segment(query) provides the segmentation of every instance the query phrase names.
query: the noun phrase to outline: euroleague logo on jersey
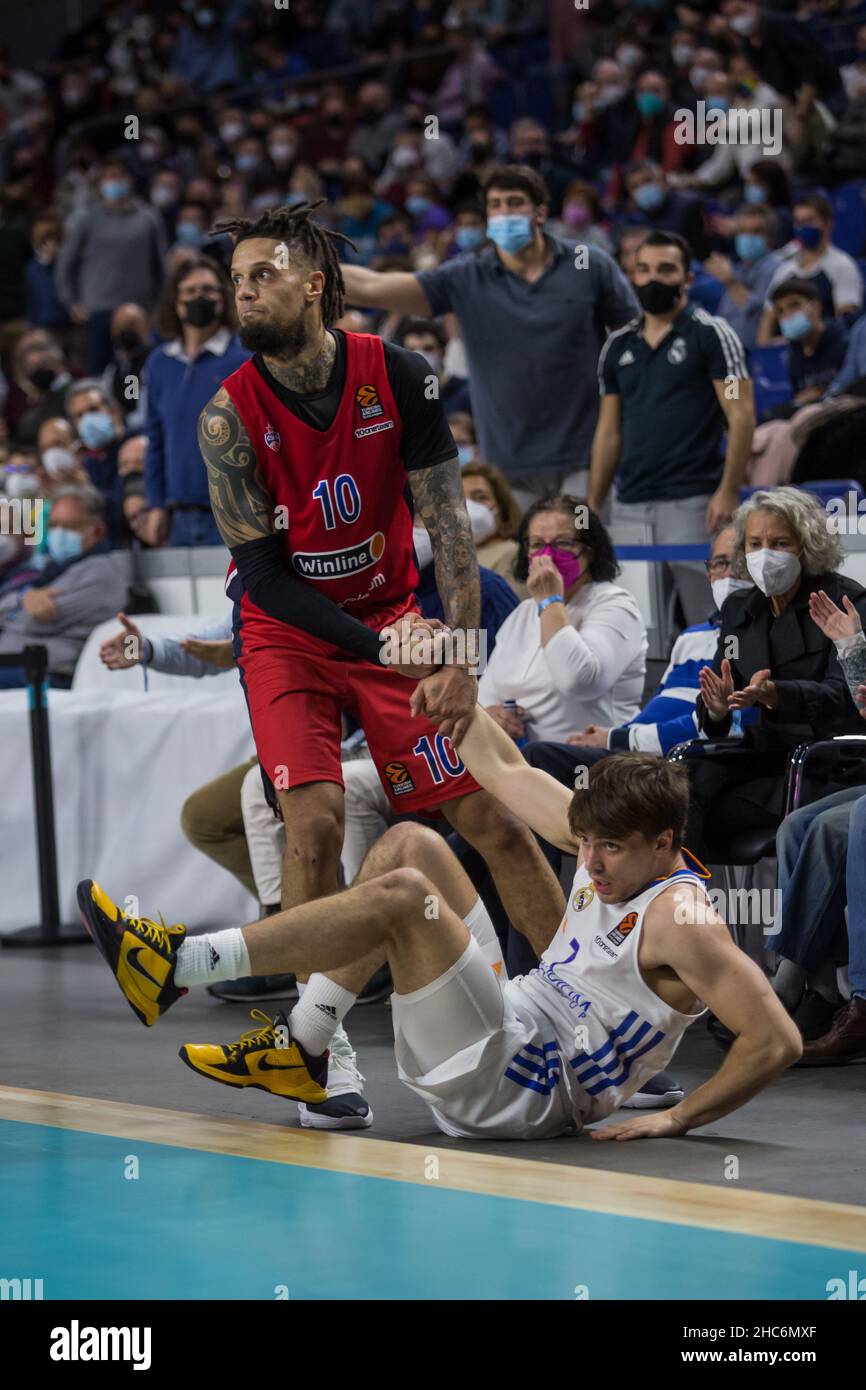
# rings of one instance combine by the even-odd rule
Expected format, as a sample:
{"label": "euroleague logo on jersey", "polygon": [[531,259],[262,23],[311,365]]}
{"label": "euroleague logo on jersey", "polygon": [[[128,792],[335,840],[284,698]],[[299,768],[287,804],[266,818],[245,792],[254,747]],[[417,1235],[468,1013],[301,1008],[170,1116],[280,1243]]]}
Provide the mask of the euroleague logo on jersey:
{"label": "euroleague logo on jersey", "polygon": [[399,761],[390,761],[385,766],[384,770],[395,796],[415,791],[415,785],[404,763]]}
{"label": "euroleague logo on jersey", "polygon": [[637,924],[638,914],[635,910],[625,915],[622,919],[612,931],[608,933],[607,939],[616,945],[620,945],[634,928]]}
{"label": "euroleague logo on jersey", "polygon": [[356,400],[362,420],[367,420],[379,417],[384,414],[384,409],[381,403],[377,388],[371,384],[360,385],[356,393]]}
{"label": "euroleague logo on jersey", "polygon": [[275,452],[279,450],[281,446],[281,437],[278,431],[269,423],[267,423],[263,438],[268,448]]}

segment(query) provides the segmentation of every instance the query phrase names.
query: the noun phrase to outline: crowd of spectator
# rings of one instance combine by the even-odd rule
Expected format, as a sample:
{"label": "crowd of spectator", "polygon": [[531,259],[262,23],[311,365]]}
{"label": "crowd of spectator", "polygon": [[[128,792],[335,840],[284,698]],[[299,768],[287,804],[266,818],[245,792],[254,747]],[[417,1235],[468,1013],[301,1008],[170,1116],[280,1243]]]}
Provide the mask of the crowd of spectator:
{"label": "crowd of spectator", "polygon": [[[240,343],[227,268],[233,247],[218,220],[313,202],[323,225],[339,233],[348,311],[335,327],[381,335],[426,358],[453,431],[482,572],[482,594],[496,646],[481,684],[482,700],[537,764],[560,776],[576,756],[633,747],[669,752],[673,733],[744,741],[755,756],[735,771],[721,763],[695,774],[690,847],[707,854],[734,824],[779,825],[785,758],[800,739],[857,730],[859,698],[843,670],[828,602],[866,615],[865,591],[840,577],[841,547],[828,544],[821,506],[785,484],[842,476],[866,482],[866,2],[810,0],[768,11],[753,0],[599,1],[585,10],[561,0],[301,0],[284,9],[244,0],[108,0],[94,20],[65,36],[51,60],[26,71],[0,51],[0,471],[7,499],[43,500],[43,542],[0,536],[0,644],[10,652],[38,635],[49,645],[52,679],[67,684],[88,631],[124,605],[128,550],[219,544],[195,430],[201,408],[248,354]],[[620,528],[640,522],[657,542],[706,543],[712,594],[700,563],[675,567],[668,583],[684,633],[652,706],[642,710],[647,632],[634,598],[616,583]],[[684,109],[701,120],[757,111],[780,138],[714,143],[679,138]],[[424,612],[441,614],[424,530],[415,530]],[[722,661],[720,635],[742,638],[739,662]],[[739,507],[742,483],[771,489]],[[815,962],[813,945],[803,967],[798,1005]],[[575,531],[573,514],[586,498],[589,521]],[[752,395],[771,369],[775,394]]]}

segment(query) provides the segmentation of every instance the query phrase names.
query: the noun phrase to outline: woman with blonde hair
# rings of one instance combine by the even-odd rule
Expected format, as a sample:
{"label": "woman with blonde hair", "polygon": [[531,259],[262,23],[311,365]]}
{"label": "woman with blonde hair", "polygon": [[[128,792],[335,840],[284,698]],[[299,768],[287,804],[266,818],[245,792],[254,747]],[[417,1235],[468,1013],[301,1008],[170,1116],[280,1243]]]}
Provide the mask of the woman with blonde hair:
{"label": "woman with blonde hair", "polygon": [[465,497],[476,545],[476,554],[479,565],[493,570],[504,578],[522,601],[529,596],[526,584],[515,578],[514,565],[518,552],[517,535],[521,518],[521,510],[503,474],[492,464],[477,461],[465,465],[461,470]]}

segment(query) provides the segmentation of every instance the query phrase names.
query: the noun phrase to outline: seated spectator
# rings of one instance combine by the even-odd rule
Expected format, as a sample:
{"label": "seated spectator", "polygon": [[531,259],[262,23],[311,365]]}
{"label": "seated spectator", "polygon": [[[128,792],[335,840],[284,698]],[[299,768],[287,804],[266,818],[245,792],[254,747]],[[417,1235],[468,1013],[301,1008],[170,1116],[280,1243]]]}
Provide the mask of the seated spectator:
{"label": "seated spectator", "polygon": [[[564,743],[540,741],[529,742],[523,751],[528,763],[545,771],[567,787],[574,787],[576,765],[588,766],[611,753],[629,751],[646,752],[664,756],[678,744],[699,737],[696,709],[700,670],[712,662],[717,646],[721,618],[720,611],[732,593],[753,588],[751,581],[736,578],[733,571],[735,532],[731,526],[717,532],[706,566],[711,588],[714,611],[706,622],[686,628],[675,641],[668,666],[654,695],[635,716],[617,728],[591,726],[570,735]],[[559,877],[564,853],[556,847],[540,840],[543,851]]]}
{"label": "seated spectator", "polygon": [[479,203],[472,202],[464,202],[457,205],[451,230],[451,242],[446,248],[446,258],[456,255],[477,252],[483,248],[487,241],[487,219]]}
{"label": "seated spectator", "polygon": [[471,463],[477,459],[477,437],[473,417],[469,411],[456,411],[446,415],[458,452],[458,460],[461,466]]}
{"label": "seated spectator", "polygon": [[341,173],[342,193],[335,203],[336,229],[354,243],[357,253],[352,252],[350,247],[344,248],[346,260],[366,266],[377,251],[379,227],[395,212],[391,204],[375,196],[372,190],[372,178],[367,166],[362,158],[350,155],[344,160]]}
{"label": "seated spectator", "polygon": [[[683,168],[689,148],[675,139],[676,126],[668,79],[660,72],[648,67],[620,100],[599,111],[593,106],[587,112],[581,133],[586,142],[587,157],[595,167],[620,166],[650,160],[664,173]],[[617,177],[612,190],[616,197],[619,191]],[[670,228],[664,223],[664,229],[683,231],[680,227]]]}
{"label": "seated spectator", "polygon": [[67,388],[65,399],[65,414],[75,429],[82,447],[81,462],[93,487],[100,493],[105,503],[109,538],[116,543],[122,539],[122,489],[119,485],[118,455],[125,433],[123,415],[118,404],[107,392],[102,383],[94,378],[82,378]]}
{"label": "seated spectator", "polygon": [[[48,649],[48,667],[52,683],[67,687],[79,655],[92,629],[122,608],[126,600],[128,581],[127,557],[112,551],[107,538],[105,507],[99,493],[90,488],[67,487],[58,491],[53,500],[47,533],[48,552],[52,562],[25,591],[18,590],[0,597],[0,653],[13,653],[36,643]],[[22,687],[26,682],[24,668],[0,668],[0,688]]]}
{"label": "seated spectator", "polygon": [[143,374],[146,362],[155,345],[155,340],[147,314],[137,304],[127,303],[119,306],[111,316],[110,327],[112,346],[112,357],[103,374],[102,381],[109,396],[117,401],[125,417],[126,429],[131,430],[143,428],[146,418],[146,391]]}
{"label": "seated spectator", "polygon": [[724,285],[724,293],[715,311],[734,329],[747,352],[755,346],[760,321],[771,280],[782,262],[778,254],[772,249],[775,244],[776,222],[773,212],[766,206],[745,203],[739,209],[734,222],[734,260],[718,251],[712,253],[704,263],[704,269]]}
{"label": "seated spectator", "polygon": [[66,389],[71,379],[59,341],[44,329],[34,329],[21,335],[13,351],[12,374],[5,412],[11,438],[15,443],[26,447],[35,444],[39,427],[44,420],[63,412]]}
{"label": "seated spectator", "polygon": [[88,486],[90,481],[81,461],[82,450],[77,434],[70,421],[63,416],[48,418],[40,425],[37,440],[38,466],[36,470],[41,492],[51,495],[57,488],[70,484]]}
{"label": "seated spectator", "polygon": [[639,226],[647,230],[654,229],[675,233],[685,238],[694,254],[703,257],[708,249],[701,202],[693,195],[679,192],[669,186],[661,166],[653,160],[645,159],[625,167],[623,176],[627,198],[625,205],[617,214],[617,221]]}
{"label": "seated spectator", "polygon": [[[647,645],[646,631],[635,597],[612,582],[620,571],[606,530],[596,515],[574,497],[564,495],[538,500],[524,515],[519,531],[515,577],[527,582],[531,597],[519,605],[501,627],[496,650],[479,682],[479,700],[512,737],[563,740],[577,727],[619,725],[637,713],[643,686]],[[517,701],[517,712],[505,707],[505,701]]]}
{"label": "seated spectator", "polygon": [[562,214],[548,229],[552,235],[581,244],[595,244],[609,254],[613,255],[613,241],[607,229],[599,195],[591,184],[582,180],[574,180],[564,190]]}
{"label": "seated spectator", "polygon": [[[807,1042],[801,1065],[838,1065],[866,1055],[866,852],[866,786],[860,785],[843,789],[797,809],[783,821],[777,833],[780,908],[768,946],[782,958],[772,984],[775,991],[799,1025]],[[844,612],[822,592],[810,596],[810,611],[814,622],[834,645],[853,699],[866,719],[866,642],[859,613],[844,595]],[[837,988],[839,969],[846,961],[850,1001],[841,1007]],[[844,919],[846,905],[848,910],[847,934]]]}
{"label": "seated spectator", "polygon": [[447,336],[440,323],[432,320],[418,319],[407,319],[393,340],[408,350],[418,352],[428,363],[437,380],[439,398],[446,414],[471,410],[471,405],[468,380],[448,375],[444,365],[444,357],[447,344]]}
{"label": "seated spectator", "polygon": [[827,318],[857,316],[863,309],[863,282],[856,260],[831,243],[833,220],[831,204],[821,195],[811,195],[797,200],[793,212],[795,227],[794,242],[780,251],[783,261],[770,282],[767,301],[757,335],[758,344],[777,341],[777,310],[772,298],[773,292],[782,281],[790,278],[814,280],[820,293]]}
{"label": "seated spectator", "polygon": [[[499,631],[505,620],[518,606],[517,597],[503,577],[479,565],[481,592],[481,629],[487,644],[487,659],[493,653]],[[419,580],[416,590],[418,605],[424,617],[444,622],[444,610],[437,588],[431,541],[420,517],[416,515],[414,520],[413,537]]]}
{"label": "seated spectator", "polygon": [[790,278],[782,281],[770,295],[782,335],[790,343],[789,374],[793,396],[788,413],[820,399],[841,368],[846,353],[847,335],[842,324],[835,320],[825,322],[821,297],[813,281]]}
{"label": "seated spectator", "polygon": [[227,276],[211,259],[198,256],[177,268],[167,280],[157,323],[165,342],[152,353],[147,365],[148,408],[145,474],[150,515],[147,522],[147,539],[150,545],[219,545],[223,544],[210,509],[206,470],[197,443],[198,416],[221,382],[249,358],[234,332],[234,309]]}
{"label": "seated spectator", "polygon": [[505,478],[495,466],[485,463],[473,462],[462,467],[463,488],[476,542],[476,554],[479,565],[494,571],[503,577],[521,601],[529,597],[529,592],[524,583],[517,580],[514,574],[514,565],[518,552],[517,534],[522,513]]}
{"label": "seated spectator", "polygon": [[845,554],[838,536],[829,532],[826,512],[817,499],[792,487],[754,493],[736,512],[735,574],[754,579],[754,590],[731,595],[725,605],[714,664],[701,670],[698,720],[702,735],[715,741],[731,738],[733,712],[758,708],[758,718],[745,729],[739,746],[749,750],[750,757],[706,757],[690,762],[691,789],[687,844],[707,863],[726,863],[731,835],[747,829],[775,830],[782,816],[785,773],[790,752],[800,742],[858,730],[859,718],[831,641],[820,632],[809,613],[809,594],[824,589],[835,602],[845,594],[866,615],[866,589],[838,572]]}
{"label": "seated spectator", "polygon": [[67,326],[70,322],[67,308],[60,299],[55,282],[54,265],[62,237],[62,222],[52,213],[45,213],[34,220],[32,231],[33,256],[26,268],[27,290],[27,321],[35,327],[54,328]]}

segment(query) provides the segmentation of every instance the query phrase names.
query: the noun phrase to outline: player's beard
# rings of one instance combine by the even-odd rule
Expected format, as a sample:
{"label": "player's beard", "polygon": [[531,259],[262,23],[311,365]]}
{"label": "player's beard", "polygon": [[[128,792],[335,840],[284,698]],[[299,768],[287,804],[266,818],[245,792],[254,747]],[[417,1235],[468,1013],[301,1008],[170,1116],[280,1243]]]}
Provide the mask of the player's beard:
{"label": "player's beard", "polygon": [[308,345],[309,337],[305,316],[301,315],[289,324],[261,323],[252,322],[240,327],[239,338],[241,345],[249,351],[267,356],[290,360],[297,357]]}

